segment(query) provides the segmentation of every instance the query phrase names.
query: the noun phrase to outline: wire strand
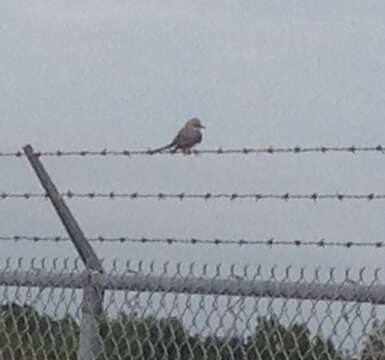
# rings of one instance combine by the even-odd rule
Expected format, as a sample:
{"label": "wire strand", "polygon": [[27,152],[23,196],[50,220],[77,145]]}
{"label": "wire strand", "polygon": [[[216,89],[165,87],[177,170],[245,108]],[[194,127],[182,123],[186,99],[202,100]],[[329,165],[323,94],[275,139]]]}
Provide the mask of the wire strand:
{"label": "wire strand", "polygon": [[[228,245],[251,246],[259,245],[272,247],[273,246],[291,246],[298,247],[302,246],[327,247],[343,247],[347,248],[358,247],[364,247],[385,248],[385,241],[362,242],[348,241],[327,241],[324,239],[308,241],[304,240],[275,240],[273,237],[266,240],[228,239],[222,239],[174,238],[150,238],[146,237],[136,238],[121,236],[123,237],[111,237],[97,236],[86,239],[91,242],[108,243],[128,243],[151,244],[166,244],[171,245],[175,244],[194,245]],[[69,242],[71,238],[62,236],[39,236],[15,235],[13,236],[0,236],[0,241],[12,241],[17,242],[21,241],[44,242]]]}
{"label": "wire strand", "polygon": [[[79,193],[68,191],[61,194],[61,196],[70,199],[74,198],[91,199],[127,199],[131,200],[144,199],[149,199],[166,200],[170,199],[181,200],[199,199],[208,201],[221,199],[234,200],[248,199],[257,201],[264,200],[281,200],[285,201],[292,200],[311,200],[315,202],[319,200],[366,200],[368,201],[385,199],[385,194],[378,194],[372,193],[366,194],[328,193],[321,194],[316,192],[307,194],[297,194],[285,193],[281,194],[261,193],[183,193],[139,193],[135,192],[131,193],[121,193],[112,191],[104,193],[102,192],[89,192]],[[48,195],[44,193],[8,193],[4,192],[0,194],[0,200],[13,199],[22,199],[27,200],[37,198],[48,198]]]}
{"label": "wire strand", "polygon": [[[217,149],[195,150],[191,151],[191,155],[198,155],[207,154],[215,155],[238,154],[242,155],[255,154],[280,154],[284,153],[289,154],[314,153],[320,153],[324,154],[331,153],[350,153],[354,154],[359,153],[370,152],[385,153],[385,145],[367,146],[353,146],[322,146],[304,147],[300,146],[288,147],[271,147],[273,146],[256,148],[250,147],[229,149],[225,149],[221,147]],[[35,156],[54,157],[65,157],[72,156],[86,157],[95,156],[99,157],[114,156],[122,156],[124,157],[139,156],[177,155],[186,153],[180,152],[166,151],[154,153],[150,149],[146,150],[110,150],[105,149],[101,150],[89,150],[69,151],[65,150],[47,151],[41,151],[35,152]],[[23,157],[24,153],[20,151],[14,152],[0,152],[0,157]]]}

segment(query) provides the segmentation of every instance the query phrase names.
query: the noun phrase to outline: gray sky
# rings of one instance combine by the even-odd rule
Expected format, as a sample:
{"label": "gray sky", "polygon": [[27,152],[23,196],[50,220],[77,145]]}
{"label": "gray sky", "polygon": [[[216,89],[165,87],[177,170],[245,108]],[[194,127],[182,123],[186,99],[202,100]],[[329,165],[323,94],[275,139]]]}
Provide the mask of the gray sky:
{"label": "gray sky", "polygon": [[[0,121],[1,151],[17,151],[27,142],[42,150],[71,149],[145,149],[166,144],[189,117],[198,116],[206,126],[202,148],[313,145],[384,145],[383,128],[385,81],[385,3],[379,0],[301,1],[222,0],[200,1],[43,1],[2,0],[0,4]],[[61,190],[140,192],[232,192],[307,193],[318,192],[385,193],[381,154],[313,155],[171,157],[167,156],[132,158],[43,158],[44,163]],[[323,201],[318,203],[298,201],[173,201],[139,200],[135,201],[71,200],[70,205],[87,235],[121,236],[230,238],[294,240],[375,241],[384,240],[383,202]],[[383,264],[383,250],[309,249],[250,247],[158,246],[125,244],[96,246],[99,255],[107,258],[235,263],[328,266],[376,267]],[[50,235],[65,233],[49,203],[43,200],[17,201],[0,201],[0,235],[27,234]],[[42,191],[25,159],[0,159],[3,170],[0,175],[0,192]],[[0,244],[1,256],[75,256],[71,245],[45,244]]]}

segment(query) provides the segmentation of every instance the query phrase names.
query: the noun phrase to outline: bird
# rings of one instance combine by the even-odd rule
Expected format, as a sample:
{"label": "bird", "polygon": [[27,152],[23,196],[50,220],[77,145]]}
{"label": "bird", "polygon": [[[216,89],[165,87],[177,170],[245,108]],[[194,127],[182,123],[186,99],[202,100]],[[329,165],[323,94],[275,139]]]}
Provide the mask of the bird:
{"label": "bird", "polygon": [[205,128],[201,122],[198,118],[193,118],[188,120],[182,129],[178,133],[172,141],[172,142],[166,145],[159,148],[153,150],[149,150],[149,153],[152,154],[164,151],[164,150],[171,149],[172,152],[177,152],[175,151],[181,150],[185,153],[190,152],[193,147],[198,144],[202,141],[202,134],[201,129]]}

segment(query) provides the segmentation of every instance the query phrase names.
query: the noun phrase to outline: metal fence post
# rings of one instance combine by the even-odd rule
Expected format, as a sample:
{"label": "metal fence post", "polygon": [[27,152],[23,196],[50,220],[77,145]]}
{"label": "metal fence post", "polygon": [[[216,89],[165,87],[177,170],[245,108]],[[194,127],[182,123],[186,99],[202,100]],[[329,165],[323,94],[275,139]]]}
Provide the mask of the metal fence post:
{"label": "metal fence post", "polygon": [[92,247],[86,239],[76,220],[67,206],[53,182],[44,168],[39,158],[34,152],[32,146],[26,145],[23,149],[41,184],[46,192],[66,230],[87,269],[90,281],[87,281],[83,289],[82,317],[80,327],[80,334],[78,354],[78,358],[82,360],[95,360],[100,352],[101,348],[101,340],[99,334],[99,326],[103,313],[103,305],[104,289],[97,285],[92,283],[92,272],[104,273],[104,270],[101,262],[98,258]]}

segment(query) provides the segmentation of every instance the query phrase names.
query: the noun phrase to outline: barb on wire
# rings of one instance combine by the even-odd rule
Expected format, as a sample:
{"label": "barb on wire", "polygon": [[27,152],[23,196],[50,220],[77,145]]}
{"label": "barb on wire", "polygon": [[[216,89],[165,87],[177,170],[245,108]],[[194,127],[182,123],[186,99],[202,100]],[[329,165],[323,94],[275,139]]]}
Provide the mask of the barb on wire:
{"label": "barb on wire", "polygon": [[18,152],[0,152],[0,157],[22,157],[24,154],[20,151],[16,151]]}
{"label": "barb on wire", "polygon": [[[328,193],[293,194],[289,193],[278,194],[266,193],[185,193],[139,193],[135,192],[131,193],[121,193],[112,191],[104,193],[100,192],[91,192],[79,193],[68,191],[60,195],[69,199],[75,198],[92,199],[128,199],[132,200],[141,199],[150,199],[165,200],[169,199],[184,200],[194,199],[209,200],[216,200],[220,199],[235,200],[247,199],[259,201],[260,200],[281,200],[285,201],[292,200],[310,200],[314,201],[323,200],[366,200],[368,201],[385,199],[385,194],[378,194],[372,193],[366,194]],[[0,193],[0,200],[13,199],[23,199],[27,200],[35,198],[48,198],[48,195],[43,193],[6,193]]]}
{"label": "barb on wire", "polygon": [[[256,148],[250,147],[227,149],[220,147],[218,149],[194,150],[190,153],[194,155],[207,154],[217,155],[234,154],[239,154],[243,155],[252,154],[273,154],[286,153],[290,154],[311,153],[320,153],[324,154],[331,153],[350,153],[354,154],[364,152],[376,152],[385,153],[385,145],[369,146],[324,146],[304,147],[300,146],[288,147],[272,147],[274,146]],[[171,155],[184,154],[180,152],[166,151],[155,153],[150,150],[110,150],[104,149],[99,151],[91,150],[68,151],[64,150],[48,151],[43,151],[35,152],[35,155],[40,156],[58,157],[75,156],[83,157],[96,156],[100,157],[113,156],[121,156],[125,157],[136,156],[146,156]],[[0,152],[0,157],[20,157],[24,156],[24,153],[20,151],[14,152]]]}
{"label": "barb on wire", "polygon": [[[111,237],[97,236],[86,239],[91,242],[108,243],[128,243],[151,244],[165,244],[172,245],[176,244],[193,245],[237,245],[242,246],[259,245],[272,247],[273,246],[290,246],[299,247],[303,246],[326,247],[343,247],[347,248],[360,247],[364,247],[385,248],[385,241],[369,241],[365,242],[353,241],[328,241],[324,239],[314,240],[309,241],[305,240],[275,240],[273,237],[266,240],[228,239],[219,239],[177,238],[153,238],[145,237],[137,238],[121,236],[123,237]],[[12,241],[17,242],[21,241],[42,242],[66,242],[70,241],[70,237],[60,236],[39,236],[16,235],[12,236],[0,236],[0,241]]]}

